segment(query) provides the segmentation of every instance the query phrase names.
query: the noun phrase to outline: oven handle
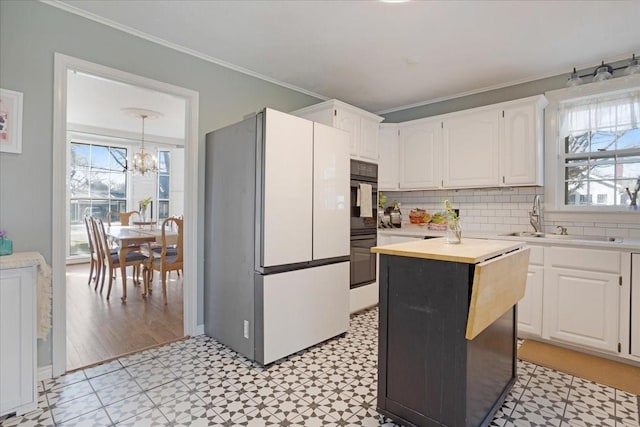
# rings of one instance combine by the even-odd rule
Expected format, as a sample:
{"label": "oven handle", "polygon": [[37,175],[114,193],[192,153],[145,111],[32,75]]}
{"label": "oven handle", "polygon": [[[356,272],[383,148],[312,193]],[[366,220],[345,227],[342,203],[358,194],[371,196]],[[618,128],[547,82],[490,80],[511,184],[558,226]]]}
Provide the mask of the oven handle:
{"label": "oven handle", "polygon": [[356,188],[358,187],[360,183],[364,183],[369,184],[372,186],[372,190],[373,192],[377,192],[378,187],[377,182],[373,181],[355,180],[351,180],[351,182],[350,184],[351,188]]}

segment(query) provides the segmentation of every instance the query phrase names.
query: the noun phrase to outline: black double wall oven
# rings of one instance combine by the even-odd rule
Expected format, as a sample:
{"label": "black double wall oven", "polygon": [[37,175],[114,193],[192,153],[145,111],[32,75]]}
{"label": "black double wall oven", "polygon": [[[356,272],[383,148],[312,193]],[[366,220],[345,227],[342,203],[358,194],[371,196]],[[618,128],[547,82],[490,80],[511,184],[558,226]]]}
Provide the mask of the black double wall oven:
{"label": "black double wall oven", "polygon": [[[370,284],[376,281],[377,266],[376,255],[369,250],[377,244],[377,195],[378,165],[355,160],[351,160],[351,191],[350,200],[351,224],[350,279],[350,289]],[[358,194],[361,184],[367,184],[371,186],[372,193],[371,198],[372,207],[370,216],[362,217],[362,207],[358,205]]]}

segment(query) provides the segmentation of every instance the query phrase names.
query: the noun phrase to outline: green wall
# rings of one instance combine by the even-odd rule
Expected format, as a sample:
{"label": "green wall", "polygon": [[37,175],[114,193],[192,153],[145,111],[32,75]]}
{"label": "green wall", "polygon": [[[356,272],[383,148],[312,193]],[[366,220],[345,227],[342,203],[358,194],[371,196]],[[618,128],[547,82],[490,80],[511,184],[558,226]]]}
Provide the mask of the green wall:
{"label": "green wall", "polygon": [[[60,53],[124,71],[186,88],[199,92],[199,150],[201,154],[199,164],[199,229],[203,231],[204,191],[204,141],[206,133],[227,124],[240,120],[247,114],[267,106],[288,112],[320,101],[314,98],[173,50],[33,0],[19,1],[0,0],[0,87],[24,93],[22,154],[0,153],[0,229],[6,229],[14,243],[14,251],[39,251],[51,264],[52,246],[52,200],[65,194],[52,194],[52,180],[54,68],[54,53]],[[51,339],[38,343],[38,366],[45,366],[51,364]],[[198,273],[198,324],[203,323],[203,260],[199,260]],[[198,253],[202,254],[203,242],[198,241]]]}
{"label": "green wall", "polygon": [[[384,123],[398,123],[428,117],[509,101],[542,94],[548,91],[564,88],[571,72],[567,69],[567,73],[547,78],[493,90],[447,100],[392,112],[381,114],[385,118]],[[595,64],[587,69],[578,70],[580,75],[591,74],[600,64]],[[629,61],[625,60],[610,64],[614,67],[626,66]],[[624,70],[619,70],[614,73],[615,78],[623,75]]]}

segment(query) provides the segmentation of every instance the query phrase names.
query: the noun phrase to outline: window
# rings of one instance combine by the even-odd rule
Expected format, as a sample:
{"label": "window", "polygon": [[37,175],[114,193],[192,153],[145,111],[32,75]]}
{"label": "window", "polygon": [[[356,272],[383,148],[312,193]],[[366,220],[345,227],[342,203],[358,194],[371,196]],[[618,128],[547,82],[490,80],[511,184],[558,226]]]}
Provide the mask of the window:
{"label": "window", "polygon": [[636,185],[640,185],[640,91],[636,90],[631,92],[601,95],[583,100],[562,102],[559,107],[560,134],[563,145],[560,156],[564,172],[564,205],[575,207],[604,207],[621,209],[629,205],[629,190],[633,192]]}
{"label": "window", "polygon": [[127,148],[71,142],[69,187],[70,199],[69,256],[89,254],[86,230],[83,221],[84,215],[91,215],[106,221],[108,211],[126,211],[127,189],[127,178],[125,170],[127,155]]}
{"label": "window", "polygon": [[170,196],[170,151],[159,151],[158,156],[158,192],[157,196],[158,204],[158,219],[159,221],[169,217],[170,208],[169,204]]}

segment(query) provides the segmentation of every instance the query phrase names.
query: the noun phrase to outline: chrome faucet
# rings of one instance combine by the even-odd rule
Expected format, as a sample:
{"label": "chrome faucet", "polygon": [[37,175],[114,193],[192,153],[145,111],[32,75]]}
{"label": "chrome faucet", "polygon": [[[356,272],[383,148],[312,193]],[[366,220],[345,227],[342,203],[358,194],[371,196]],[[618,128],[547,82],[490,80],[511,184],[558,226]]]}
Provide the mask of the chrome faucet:
{"label": "chrome faucet", "polygon": [[536,232],[543,232],[542,221],[542,214],[541,210],[540,197],[539,195],[535,195],[533,203],[532,211],[529,212],[530,219],[530,223]]}

